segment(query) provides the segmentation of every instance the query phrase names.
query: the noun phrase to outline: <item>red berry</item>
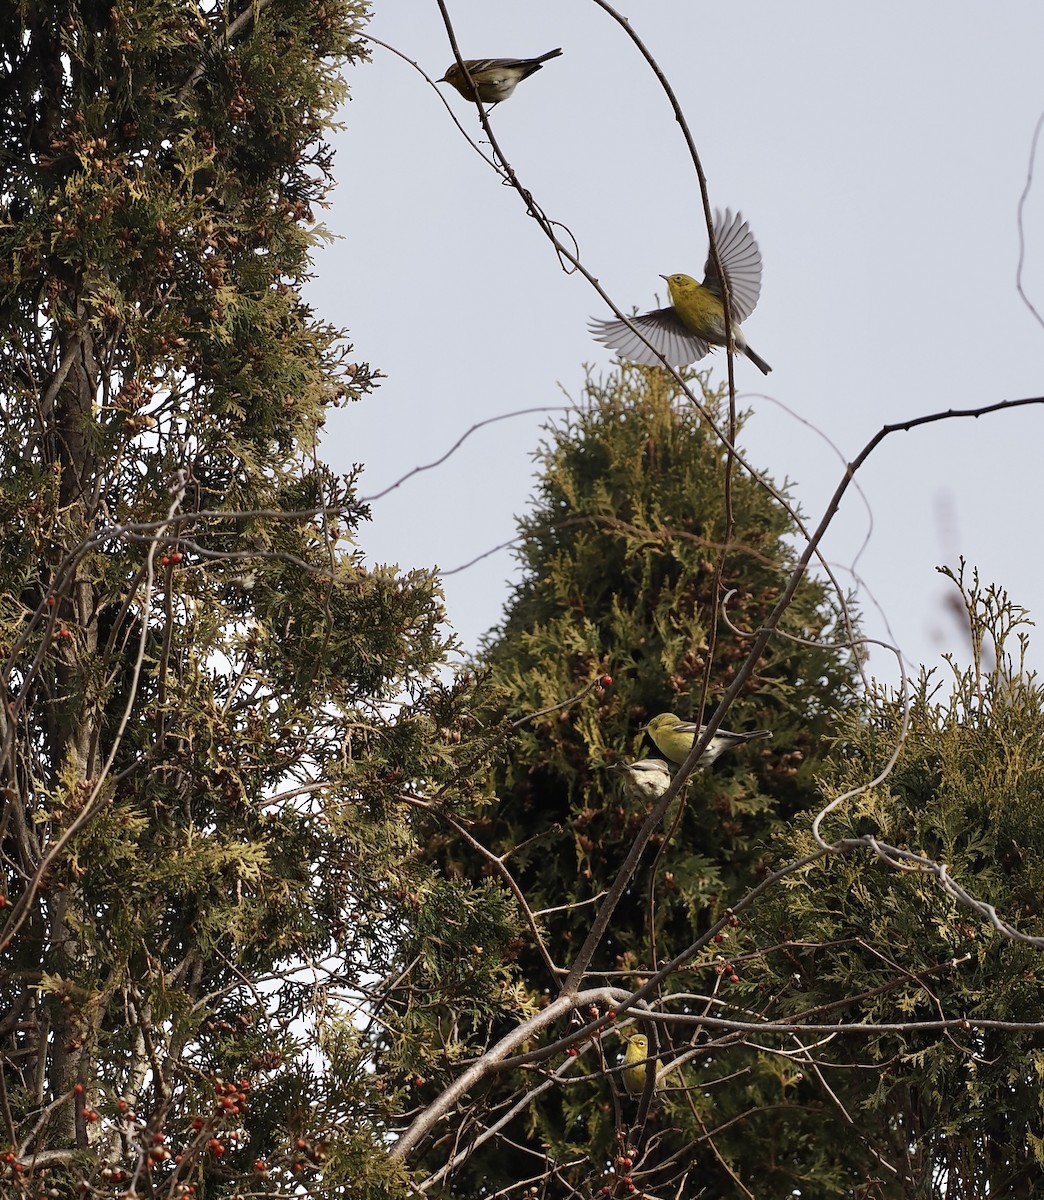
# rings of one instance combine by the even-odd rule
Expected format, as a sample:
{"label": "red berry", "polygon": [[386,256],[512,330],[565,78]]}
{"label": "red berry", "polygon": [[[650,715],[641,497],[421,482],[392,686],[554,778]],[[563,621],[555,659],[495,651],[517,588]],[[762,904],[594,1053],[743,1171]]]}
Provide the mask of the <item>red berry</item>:
{"label": "red berry", "polygon": [[180,563],[183,559],[183,555],[179,552],[174,552],[170,557],[170,561],[175,564]]}
{"label": "red berry", "polygon": [[166,555],[161,558],[161,565],[165,567],[170,565],[171,559]]}
{"label": "red berry", "polygon": [[256,1171],[263,1173],[268,1171],[268,1166],[265,1160],[259,1159],[254,1162],[254,1167]]}
{"label": "red berry", "polygon": [[724,940],[724,936],[719,932],[714,935],[713,941],[718,944],[722,943]]}
{"label": "red berry", "polygon": [[84,1091],[84,1087],[82,1083],[78,1082],[73,1086],[73,1093],[77,1095],[82,1095]]}
{"label": "red berry", "polygon": [[202,1129],[204,1125],[204,1121],[202,1117],[196,1116],[191,1123],[191,1128],[196,1131],[198,1131]]}
{"label": "red berry", "polygon": [[612,686],[613,682],[612,676],[608,674],[604,674],[599,681],[602,687],[608,687]]}
{"label": "red berry", "polygon": [[578,1051],[576,1047],[569,1047],[566,1052],[570,1057],[574,1057],[578,1055]]}
{"label": "red berry", "polygon": [[730,982],[734,984],[739,982],[739,976],[734,973],[730,975]]}

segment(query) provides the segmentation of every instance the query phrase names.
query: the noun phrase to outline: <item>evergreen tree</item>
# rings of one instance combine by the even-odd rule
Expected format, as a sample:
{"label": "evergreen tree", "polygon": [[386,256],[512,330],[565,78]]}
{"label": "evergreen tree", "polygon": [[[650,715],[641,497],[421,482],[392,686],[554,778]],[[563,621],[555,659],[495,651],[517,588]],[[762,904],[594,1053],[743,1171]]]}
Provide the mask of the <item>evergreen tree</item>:
{"label": "evergreen tree", "polygon": [[[482,662],[519,724],[493,777],[491,806],[469,830],[505,862],[538,923],[553,966],[529,943],[519,961],[534,998],[554,998],[650,808],[626,794],[609,765],[645,752],[640,727],[662,710],[690,719],[715,707],[746,656],[746,642],[720,615],[725,592],[734,591],[727,617],[739,629],[756,630],[777,602],[793,562],[794,520],[776,499],[723,451],[720,441],[664,372],[627,367],[601,384],[589,383],[582,407],[542,446],[537,502],[521,526],[523,572],[502,625],[484,647]],[[770,837],[811,803],[833,710],[849,703],[853,668],[843,655],[808,644],[844,640],[840,614],[826,587],[810,577],[802,583],[780,629],[769,650],[727,716],[729,728],[769,727],[775,739],[755,743],[691,778],[684,794],[649,839],[639,867],[617,906],[581,986],[629,990],[727,916],[727,909],[763,878],[771,860]],[[626,1043],[606,1032],[580,1049],[577,1069],[551,1086],[539,1083],[556,1059],[495,1076],[483,1109],[498,1114],[519,1103],[519,1118],[469,1154],[466,1134],[453,1144],[456,1195],[485,1195],[535,1177],[550,1196],[647,1188],[651,1194],[671,1194],[698,1169],[700,1195],[736,1195],[729,1154],[749,1141],[740,1125],[705,1141],[724,1095],[740,1107],[759,1086],[783,1103],[787,1082],[777,1062],[752,1052],[706,1054],[666,1077],[670,1083],[653,1108],[647,1140],[628,1130],[635,1103],[608,1079]],[[749,939],[735,931],[718,939],[662,984],[661,1011],[681,1015],[731,1007]],[[489,872],[466,846],[448,837],[431,841],[440,859],[461,874]],[[697,1039],[691,1027],[655,1025],[661,1057],[668,1063]],[[595,1003],[575,1015],[581,1023],[604,1017],[609,1004]],[[546,1046],[571,1029],[564,1019],[535,1042]],[[441,1144],[426,1159],[434,1170],[447,1161]],[[707,401],[724,422],[722,396],[707,393]],[[782,1143],[808,1135],[799,1118]],[[586,687],[607,672],[612,686]]]}
{"label": "evergreen tree", "polygon": [[[903,697],[875,687],[862,714],[852,714],[842,727],[844,752],[834,758],[826,799],[846,798],[823,821],[822,834],[829,843],[849,842],[847,852],[820,857],[768,900],[762,916],[766,944],[775,947],[748,972],[752,994],[773,996],[772,1008],[758,1007],[767,1020],[827,1022],[851,1033],[825,1041],[802,1034],[811,1051],[793,1097],[812,1103],[829,1083],[834,1114],[795,1172],[803,1196],[841,1195],[963,1200],[986,1196],[1036,1197],[1044,1190],[1044,1036],[1041,952],[1044,947],[1044,687],[1025,666],[1028,616],[1000,588],[983,586],[961,568],[953,577],[966,603],[972,639],[972,664],[964,668],[952,656],[950,685],[925,670],[913,686],[906,728]],[[818,849],[808,830],[797,826],[780,841],[780,862]],[[866,1165],[862,1175],[843,1170],[842,1146]],[[872,783],[901,743],[895,766],[882,782]],[[866,1025],[891,1025],[888,1031],[865,1031]]]}
{"label": "evergreen tree", "polygon": [[300,298],[331,166],[323,131],[342,89],[340,67],[360,57],[358,0],[261,1],[236,11],[164,0],[133,4],[31,0],[3,7],[0,184],[0,537],[0,787],[0,925],[0,1192],[6,1195],[161,1196],[258,1194],[401,1195],[406,1185],[385,1151],[391,1122],[440,1039],[417,1015],[420,997],[498,1011],[505,1005],[501,953],[517,936],[516,914],[488,885],[440,880],[422,861],[406,802],[442,812],[468,806],[486,741],[471,713],[477,696],[468,678],[439,682],[448,651],[440,593],[431,573],[365,568],[351,541],[366,515],[350,479],[336,479],[313,454],[327,407],[367,395],[372,373]]}

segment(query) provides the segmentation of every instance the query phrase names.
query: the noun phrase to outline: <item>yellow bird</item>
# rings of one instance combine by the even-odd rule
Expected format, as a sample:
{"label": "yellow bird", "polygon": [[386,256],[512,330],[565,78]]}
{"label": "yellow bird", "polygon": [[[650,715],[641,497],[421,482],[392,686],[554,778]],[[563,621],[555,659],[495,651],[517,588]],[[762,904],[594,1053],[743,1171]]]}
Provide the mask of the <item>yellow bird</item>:
{"label": "yellow bird", "polygon": [[[677,764],[682,764],[707,726],[683,721],[673,713],[663,713],[656,716],[644,727],[664,757]],[[758,730],[746,733],[736,733],[718,728],[697,763],[698,768],[707,767],[727,750],[753,740],[772,737],[772,731]]]}
{"label": "yellow bird", "polygon": [[[641,1095],[644,1091],[649,1051],[648,1038],[644,1035],[633,1035],[628,1038],[628,1043],[623,1060],[625,1065],[622,1075],[626,1089],[632,1095]],[[655,1064],[657,1074],[662,1070],[662,1062],[658,1057]],[[654,1090],[659,1090],[661,1086],[658,1081],[654,1083]]]}
{"label": "yellow bird", "polygon": [[494,59],[464,60],[471,78],[472,84],[457,63],[453,63],[438,82],[447,82],[457,90],[466,100],[475,101],[475,89],[484,105],[492,105],[507,99],[511,96],[517,84],[539,70],[544,62],[562,54],[560,47],[535,58],[523,59],[500,58]]}
{"label": "yellow bird", "polygon": [[[660,276],[667,281],[672,305],[630,318],[630,322],[671,366],[680,367],[703,359],[714,346],[725,345],[725,314],[721,285],[712,257],[708,253],[703,284],[682,273]],[[715,210],[714,238],[729,291],[731,306],[731,332],[736,350],[744,354],[766,375],[772,368],[748,345],[739,324],[754,310],[761,292],[762,258],[756,242],[740,212]],[[623,320],[594,320],[589,327],[594,337],[626,359],[646,365],[662,365],[656,354]]]}

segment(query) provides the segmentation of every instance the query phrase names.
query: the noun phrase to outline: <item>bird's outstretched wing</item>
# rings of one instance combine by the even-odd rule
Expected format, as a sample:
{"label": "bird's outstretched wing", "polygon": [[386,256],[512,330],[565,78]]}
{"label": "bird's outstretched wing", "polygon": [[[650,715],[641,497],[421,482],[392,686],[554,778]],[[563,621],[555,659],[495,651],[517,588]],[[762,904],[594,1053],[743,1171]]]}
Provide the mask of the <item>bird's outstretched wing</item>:
{"label": "bird's outstretched wing", "polygon": [[[739,324],[754,310],[760,296],[763,258],[747,223],[739,212],[733,215],[730,209],[715,211],[714,236],[722,266],[728,281],[733,320]],[[709,251],[702,285],[714,293],[719,300],[723,299],[721,285]]]}
{"label": "bird's outstretched wing", "polygon": [[[706,341],[693,333],[682,323],[673,306],[630,317],[631,322],[664,357],[671,366],[680,367],[697,361],[708,354],[710,347]],[[615,351],[623,358],[640,364],[658,366],[663,364],[653,352],[624,322],[617,319],[607,320],[591,321],[589,328],[595,338]]]}

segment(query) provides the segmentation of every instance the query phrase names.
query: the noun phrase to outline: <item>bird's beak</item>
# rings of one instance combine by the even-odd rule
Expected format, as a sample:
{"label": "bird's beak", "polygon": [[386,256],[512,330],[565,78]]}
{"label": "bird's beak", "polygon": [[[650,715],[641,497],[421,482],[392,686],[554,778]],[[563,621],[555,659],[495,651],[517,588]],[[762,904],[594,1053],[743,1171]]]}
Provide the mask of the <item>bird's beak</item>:
{"label": "bird's beak", "polygon": [[669,282],[669,277],[666,275],[660,274],[659,277],[664,280]]}

